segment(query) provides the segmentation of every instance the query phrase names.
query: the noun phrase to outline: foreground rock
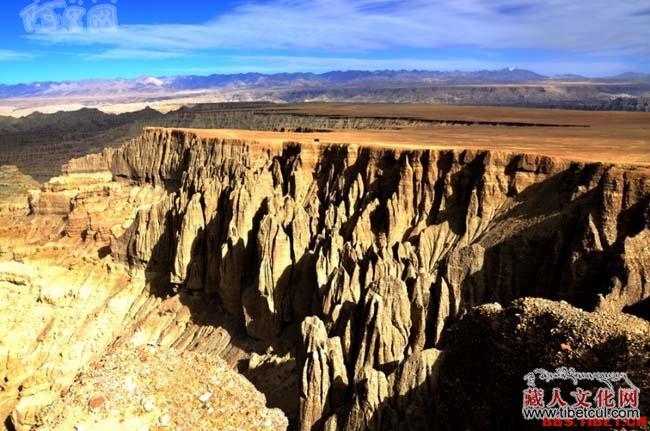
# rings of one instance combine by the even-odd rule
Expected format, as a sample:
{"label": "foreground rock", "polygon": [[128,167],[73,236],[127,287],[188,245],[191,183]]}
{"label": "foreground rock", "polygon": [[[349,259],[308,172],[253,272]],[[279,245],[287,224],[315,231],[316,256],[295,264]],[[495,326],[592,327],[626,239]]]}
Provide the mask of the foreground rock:
{"label": "foreground rock", "polygon": [[[537,368],[553,371],[560,367],[572,367],[580,371],[626,372],[631,380],[640,390],[640,411],[646,415],[650,412],[650,398],[646,395],[650,389],[650,326],[647,321],[628,315],[605,313],[586,313],[567,304],[538,299],[517,300],[505,309],[495,304],[481,306],[469,312],[449,334],[448,352],[440,373],[440,429],[539,429],[540,423],[525,423],[522,419],[522,394],[527,385],[523,377]],[[591,389],[582,381],[583,389]]]}
{"label": "foreground rock", "polygon": [[141,430],[163,428],[181,431],[242,430],[285,430],[289,424],[280,409],[270,410],[265,407],[266,399],[245,378],[235,372],[222,360],[217,357],[193,352],[181,352],[174,349],[159,350],[151,345],[138,348],[121,348],[109,353],[78,376],[74,385],[64,396],[39,414],[40,429],[56,431],[76,429],[106,431],[121,429]]}
{"label": "foreground rock", "polygon": [[144,280],[134,280],[122,265],[114,265],[107,251],[112,228],[119,230],[123,222],[129,224],[137,207],[154,196],[154,190],[113,183],[110,173],[98,172],[80,177],[68,176],[55,179],[39,189],[31,190],[29,200],[24,196],[25,208],[0,213],[0,305],[5,312],[0,317],[0,415],[3,419],[10,415],[11,426],[18,430],[28,430],[35,426],[41,409],[58,398],[61,392],[70,386],[79,370],[89,362],[98,359],[121,332],[132,305],[144,294]]}

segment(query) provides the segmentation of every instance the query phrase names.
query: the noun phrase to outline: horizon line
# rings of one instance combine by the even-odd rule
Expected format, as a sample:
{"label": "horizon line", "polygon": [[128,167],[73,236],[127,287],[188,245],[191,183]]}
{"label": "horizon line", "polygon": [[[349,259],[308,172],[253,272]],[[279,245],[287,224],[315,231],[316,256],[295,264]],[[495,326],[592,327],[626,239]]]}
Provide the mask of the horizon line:
{"label": "horizon line", "polygon": [[561,73],[549,75],[543,74],[530,69],[514,67],[505,67],[494,69],[475,69],[471,70],[453,69],[368,69],[336,69],[323,72],[305,71],[277,72],[269,73],[252,71],[246,71],[234,73],[187,74],[165,75],[143,74],[131,77],[123,76],[76,79],[50,80],[8,83],[6,82],[0,82],[0,86],[10,87],[14,86],[56,83],[74,83],[96,81],[134,81],[145,78],[170,79],[186,77],[193,77],[206,78],[214,76],[221,76],[226,77],[242,75],[258,75],[271,77],[282,75],[305,75],[322,76],[334,73],[352,73],[356,72],[371,73],[403,72],[420,73],[440,73],[444,74],[463,73],[498,72],[526,72],[538,75],[542,78],[553,78],[567,76],[572,76],[587,79],[609,79],[623,77],[626,75],[645,75],[650,78],[650,72],[636,71],[632,70],[612,75],[594,76],[589,77],[584,75],[573,73]]}

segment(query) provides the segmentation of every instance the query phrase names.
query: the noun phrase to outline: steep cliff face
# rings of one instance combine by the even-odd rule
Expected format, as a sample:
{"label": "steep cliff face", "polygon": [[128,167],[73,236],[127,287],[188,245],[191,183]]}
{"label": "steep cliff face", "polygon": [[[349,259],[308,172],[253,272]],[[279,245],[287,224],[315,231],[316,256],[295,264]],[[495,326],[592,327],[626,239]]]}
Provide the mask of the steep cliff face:
{"label": "steep cliff face", "polygon": [[253,142],[206,137],[189,131],[147,128],[142,135],[121,148],[68,165],[72,172],[102,165],[118,180],[166,191],[136,213],[133,223],[122,232],[113,232],[111,246],[114,258],[145,274],[152,292],[159,294],[177,292],[215,305],[214,310],[243,325],[249,336],[271,343],[294,338],[298,392],[294,410],[300,429],[355,430],[366,429],[425,428],[436,421],[437,374],[444,359],[448,326],[473,306],[528,296],[562,299],[576,306],[612,312],[636,305],[650,296],[650,255],[646,247],[650,239],[650,181],[646,169],[599,163],[574,162],[541,156],[485,151],[464,151],[409,147],[337,145],[323,143]]}
{"label": "steep cliff face", "polygon": [[[252,349],[242,340],[233,341],[237,332],[213,319],[208,324],[190,312],[177,295],[164,301],[147,290],[146,274],[129,272],[127,267],[113,260],[110,254],[110,238],[120,237],[134,221],[137,213],[169,197],[164,188],[114,181],[101,155],[73,161],[66,167],[67,174],[53,179],[38,190],[14,189],[9,204],[0,211],[0,305],[4,311],[0,317],[0,420],[2,429],[22,431],[37,429],[65,430],[76,429],[152,429],[166,422],[178,430],[213,429],[285,429],[288,421],[282,412],[265,408],[265,397],[233,369]],[[200,398],[211,388],[210,400],[203,402]]]}
{"label": "steep cliff face", "polygon": [[107,347],[112,344],[121,331],[132,304],[144,294],[144,280],[137,282],[110,260],[108,244],[113,226],[116,234],[122,223],[129,225],[136,207],[154,200],[156,193],[152,188],[122,187],[112,181],[112,174],[106,172],[57,178],[38,191],[32,191],[28,209],[18,208],[0,213],[0,305],[4,311],[0,320],[0,416],[9,429],[28,430],[39,424],[39,410],[56,399],[72,384],[80,368],[102,356]]}

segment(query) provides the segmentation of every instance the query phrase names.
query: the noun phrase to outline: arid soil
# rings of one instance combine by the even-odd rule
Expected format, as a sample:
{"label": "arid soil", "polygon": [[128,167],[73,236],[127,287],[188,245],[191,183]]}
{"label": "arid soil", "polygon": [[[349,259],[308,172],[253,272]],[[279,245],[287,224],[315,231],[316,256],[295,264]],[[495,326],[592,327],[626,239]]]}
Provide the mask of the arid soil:
{"label": "arid soil", "polygon": [[233,370],[218,356],[172,349],[160,349],[153,345],[135,347],[129,345],[112,350],[77,376],[70,390],[43,412],[44,423],[40,427],[44,430],[102,430],[111,431],[117,429],[142,430],[160,430],[175,429],[180,431],[245,430],[264,430],[273,431],[287,428],[287,419],[280,410],[270,410],[265,407],[266,399],[249,381]]}

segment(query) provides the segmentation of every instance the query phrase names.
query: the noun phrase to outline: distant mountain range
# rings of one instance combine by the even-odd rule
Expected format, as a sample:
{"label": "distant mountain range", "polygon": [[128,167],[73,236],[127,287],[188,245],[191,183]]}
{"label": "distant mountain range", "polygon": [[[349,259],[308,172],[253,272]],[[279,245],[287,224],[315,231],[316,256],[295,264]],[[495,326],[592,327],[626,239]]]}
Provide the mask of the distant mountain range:
{"label": "distant mountain range", "polygon": [[407,87],[464,85],[515,84],[566,81],[564,82],[615,83],[650,83],[650,74],[634,73],[627,73],[607,78],[587,78],[575,75],[544,76],[528,70],[507,68],[499,70],[486,70],[471,72],[455,71],[451,72],[407,70],[361,71],[334,71],[321,74],[307,73],[284,73],[272,74],[250,73],[225,75],[158,77],[144,77],[133,79],[97,79],[77,81],[47,82],[10,85],[0,84],[0,99],[19,98],[63,97],[144,94],[166,94],[191,90],[255,90],[287,88],[299,90],[325,88],[348,88],[352,87],[381,88],[398,86]]}

